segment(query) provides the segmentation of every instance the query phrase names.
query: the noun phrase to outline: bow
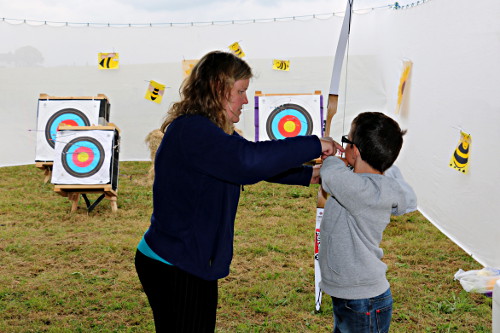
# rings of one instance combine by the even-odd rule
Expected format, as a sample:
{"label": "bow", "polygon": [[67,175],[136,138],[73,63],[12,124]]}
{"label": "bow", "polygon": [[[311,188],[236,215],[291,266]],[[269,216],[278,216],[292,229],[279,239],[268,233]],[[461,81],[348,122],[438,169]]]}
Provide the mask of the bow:
{"label": "bow", "polygon": [[[338,101],[338,96],[341,72],[348,42],[350,32],[351,16],[352,12],[353,0],[347,0],[347,5],[335,55],[331,81],[327,107],[327,112],[323,136],[330,136],[330,129],[333,116],[337,113]],[[322,292],[319,286],[319,282],[321,279],[318,257],[320,242],[320,226],[323,215],[324,208],[327,196],[327,194],[321,186],[318,193],[315,240],[315,254],[314,258],[315,270],[315,303],[316,311],[320,311]]]}

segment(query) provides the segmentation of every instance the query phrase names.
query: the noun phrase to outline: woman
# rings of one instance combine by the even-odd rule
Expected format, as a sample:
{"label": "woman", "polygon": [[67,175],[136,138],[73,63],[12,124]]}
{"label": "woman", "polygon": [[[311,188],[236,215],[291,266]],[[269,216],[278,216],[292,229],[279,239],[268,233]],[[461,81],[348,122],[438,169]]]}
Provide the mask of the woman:
{"label": "woman", "polygon": [[246,140],[234,131],[234,124],[240,120],[243,105],[248,103],[246,92],[252,75],[251,69],[246,62],[230,53],[215,51],[204,56],[193,69],[181,88],[181,100],[172,106],[161,129],[165,133],[155,159],[155,178],[153,186],[153,210],[150,227],[139,244],[135,261],[137,272],[152,309],[157,332],[213,332],[215,328],[218,292],[217,280],[228,275],[233,253],[234,222],[241,188],[243,184],[250,184],[265,180],[287,184],[307,185],[318,180],[319,172],[301,164],[320,156],[335,154],[338,148],[332,141],[314,136],[305,136],[276,141],[252,142]]}

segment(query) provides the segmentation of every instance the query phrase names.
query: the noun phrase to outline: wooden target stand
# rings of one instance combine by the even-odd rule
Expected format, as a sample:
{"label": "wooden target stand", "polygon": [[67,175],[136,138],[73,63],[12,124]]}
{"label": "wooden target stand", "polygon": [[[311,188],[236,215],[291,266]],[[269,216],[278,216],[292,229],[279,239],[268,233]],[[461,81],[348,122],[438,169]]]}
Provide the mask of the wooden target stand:
{"label": "wooden target stand", "polygon": [[[77,210],[80,196],[84,199],[89,214],[103,199],[109,199],[112,212],[117,212],[118,208],[117,205],[117,188],[113,189],[113,184],[106,184],[84,185],[69,184],[67,185],[54,185],[54,191],[60,195],[69,199],[72,203],[71,212],[75,212]],[[109,123],[105,126],[65,127],[61,127],[61,129],[84,130],[92,129],[95,130],[115,130],[120,134],[120,130],[114,123]],[[92,204],[86,194],[100,194],[100,195]]]}
{"label": "wooden target stand", "polygon": [[[91,212],[104,198],[110,201],[112,212],[117,212],[117,191],[113,190],[111,184],[105,184],[103,185],[55,185],[54,191],[64,197],[68,197],[72,204],[71,208],[71,212],[75,212],[77,210],[80,197],[81,196],[84,198],[88,212]],[[93,194],[101,194],[92,204],[87,196],[88,193]]]}
{"label": "wooden target stand", "polygon": [[44,178],[44,184],[50,181],[51,179],[53,166],[53,162],[49,161],[51,162],[46,161],[48,162],[35,162],[35,166],[44,172],[45,177]]}

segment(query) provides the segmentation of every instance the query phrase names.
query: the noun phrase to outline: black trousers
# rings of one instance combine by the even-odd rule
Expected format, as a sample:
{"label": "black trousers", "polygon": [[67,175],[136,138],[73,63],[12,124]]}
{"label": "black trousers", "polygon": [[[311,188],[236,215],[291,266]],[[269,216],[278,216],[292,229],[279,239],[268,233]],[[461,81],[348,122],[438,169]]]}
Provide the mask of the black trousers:
{"label": "black trousers", "polygon": [[218,292],[217,280],[207,281],[192,275],[175,267],[150,258],[137,251],[135,258],[135,266],[141,283],[150,303],[153,313],[156,331],[160,333],[169,332],[175,333],[194,332],[198,333],[205,332],[213,333],[215,329]]}

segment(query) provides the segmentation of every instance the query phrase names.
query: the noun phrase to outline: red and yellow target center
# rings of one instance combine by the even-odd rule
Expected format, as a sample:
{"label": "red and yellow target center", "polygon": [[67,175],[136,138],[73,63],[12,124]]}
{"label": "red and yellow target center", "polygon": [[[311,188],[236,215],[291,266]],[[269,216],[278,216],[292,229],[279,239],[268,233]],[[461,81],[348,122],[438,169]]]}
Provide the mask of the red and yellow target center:
{"label": "red and yellow target center", "polygon": [[85,152],[80,152],[82,153],[79,153],[77,157],[78,161],[83,162],[87,161],[89,158],[89,154]]}
{"label": "red and yellow target center", "polygon": [[287,121],[284,125],[284,127],[283,125],[285,131],[288,132],[293,132],[295,129],[296,128],[296,124],[292,121]]}
{"label": "red and yellow target center", "polygon": [[73,162],[75,166],[80,167],[86,167],[92,163],[94,159],[94,154],[90,148],[86,147],[80,147],[74,151],[73,156]]}
{"label": "red and yellow target center", "polygon": [[279,121],[278,125],[278,129],[281,135],[285,137],[294,137],[298,135],[300,133],[301,129],[301,124],[300,120],[296,117],[292,115],[287,115],[283,117]]}

